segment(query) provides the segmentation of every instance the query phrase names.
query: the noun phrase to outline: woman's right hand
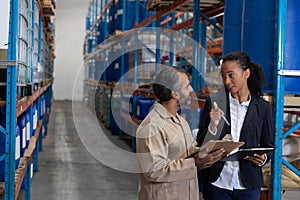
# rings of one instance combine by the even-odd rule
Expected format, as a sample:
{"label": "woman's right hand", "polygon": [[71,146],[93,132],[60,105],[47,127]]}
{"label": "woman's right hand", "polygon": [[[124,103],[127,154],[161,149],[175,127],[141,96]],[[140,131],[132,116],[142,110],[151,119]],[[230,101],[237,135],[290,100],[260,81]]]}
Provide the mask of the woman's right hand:
{"label": "woman's right hand", "polygon": [[211,123],[210,124],[210,129],[213,133],[214,132],[218,124],[221,119],[222,115],[224,114],[222,110],[219,108],[218,107],[217,103],[215,102],[213,102],[213,107],[215,107],[211,109],[210,116]]}

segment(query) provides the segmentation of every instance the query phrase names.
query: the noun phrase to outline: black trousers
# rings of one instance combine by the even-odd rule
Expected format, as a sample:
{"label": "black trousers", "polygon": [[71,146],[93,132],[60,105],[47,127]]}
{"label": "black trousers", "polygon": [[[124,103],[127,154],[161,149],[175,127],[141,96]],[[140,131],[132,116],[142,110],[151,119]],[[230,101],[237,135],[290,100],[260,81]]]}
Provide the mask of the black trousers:
{"label": "black trousers", "polygon": [[204,183],[203,186],[203,196],[204,200],[259,200],[260,198],[260,188],[254,189],[250,189],[238,190],[234,189],[233,191],[225,189],[220,188],[213,185],[209,183]]}

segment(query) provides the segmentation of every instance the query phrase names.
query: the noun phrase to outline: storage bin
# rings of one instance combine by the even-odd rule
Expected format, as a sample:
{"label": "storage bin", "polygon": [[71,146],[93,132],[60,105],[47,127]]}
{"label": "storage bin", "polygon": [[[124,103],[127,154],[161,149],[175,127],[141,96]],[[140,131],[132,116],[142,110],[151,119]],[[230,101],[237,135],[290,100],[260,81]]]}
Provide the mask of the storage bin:
{"label": "storage bin", "polygon": [[146,117],[154,103],[154,100],[152,99],[144,98],[140,98],[137,100],[136,107],[136,118],[142,120]]}
{"label": "storage bin", "polygon": [[[16,132],[15,149],[15,168],[17,168],[19,164],[20,160],[20,129],[18,125],[16,125]],[[4,182],[5,176],[5,160],[4,158],[1,162],[0,160],[0,182]],[[0,134],[0,155],[3,155],[5,152],[5,136],[4,134]]]}

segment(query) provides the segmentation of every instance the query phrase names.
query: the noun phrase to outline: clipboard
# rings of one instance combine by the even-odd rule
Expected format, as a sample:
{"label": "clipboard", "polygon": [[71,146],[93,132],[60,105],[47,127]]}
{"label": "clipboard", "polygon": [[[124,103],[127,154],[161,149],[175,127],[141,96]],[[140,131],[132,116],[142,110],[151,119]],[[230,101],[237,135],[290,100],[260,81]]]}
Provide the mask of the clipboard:
{"label": "clipboard", "polygon": [[195,149],[195,150],[193,153],[186,157],[186,158],[190,158],[194,156],[196,154],[200,152],[203,152],[203,154],[207,154],[214,151],[218,150],[222,148],[225,150],[225,154],[223,155],[226,155],[230,153],[244,144],[244,142],[222,141],[224,140],[210,140],[210,141],[203,145],[199,148]]}
{"label": "clipboard", "polygon": [[251,148],[249,149],[240,149],[236,152],[228,155],[220,160],[223,161],[237,161],[242,160],[247,156],[254,156],[254,154],[263,154],[269,152],[271,152],[275,149],[273,148]]}
{"label": "clipboard", "polygon": [[225,151],[225,155],[229,154],[230,153],[241,146],[244,145],[244,142],[235,142],[231,141],[215,140],[210,140],[210,141],[200,147],[200,152],[202,151],[206,151],[206,153],[209,153],[217,150],[223,148]]}

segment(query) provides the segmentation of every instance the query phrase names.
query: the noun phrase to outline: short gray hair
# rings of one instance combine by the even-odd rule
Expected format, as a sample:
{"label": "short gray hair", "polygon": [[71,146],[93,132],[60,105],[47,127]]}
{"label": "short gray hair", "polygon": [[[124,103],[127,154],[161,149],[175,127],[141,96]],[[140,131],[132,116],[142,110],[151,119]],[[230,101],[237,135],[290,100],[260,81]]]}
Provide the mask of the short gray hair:
{"label": "short gray hair", "polygon": [[178,67],[167,67],[163,69],[157,74],[153,84],[153,89],[155,94],[160,101],[167,101],[171,99],[171,92],[174,91],[180,91],[182,84],[179,77],[178,73],[184,73],[186,72],[182,69]]}

